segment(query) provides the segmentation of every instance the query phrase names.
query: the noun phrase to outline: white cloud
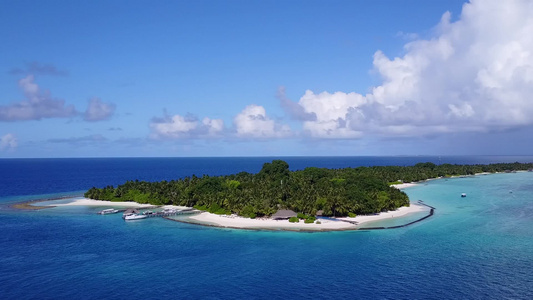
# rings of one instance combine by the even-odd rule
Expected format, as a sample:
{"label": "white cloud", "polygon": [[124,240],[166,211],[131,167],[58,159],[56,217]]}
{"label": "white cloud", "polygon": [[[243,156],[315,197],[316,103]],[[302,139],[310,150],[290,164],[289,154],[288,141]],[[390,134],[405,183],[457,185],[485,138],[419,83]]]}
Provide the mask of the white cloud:
{"label": "white cloud", "polygon": [[205,117],[202,121],[203,126],[207,129],[208,135],[212,136],[216,135],[220,133],[224,130],[224,123],[222,119],[211,119],[207,117]]}
{"label": "white cloud", "polygon": [[7,150],[5,151],[14,150],[18,145],[17,140],[15,136],[13,134],[9,133],[7,134],[6,134],[0,138],[0,150]]}
{"label": "white cloud", "polygon": [[113,104],[104,103],[98,98],[92,98],[89,102],[88,107],[84,115],[84,121],[97,121],[106,120],[110,118],[113,114],[115,110],[116,106]]}
{"label": "white cloud", "polygon": [[39,120],[45,118],[59,118],[75,116],[77,113],[75,109],[72,105],[65,105],[65,101],[60,99],[55,99],[51,97],[49,92],[47,91],[42,92],[39,87],[34,81],[34,75],[30,75],[18,81],[20,86],[27,100],[18,102],[5,106],[0,106],[0,121]]}
{"label": "white cloud", "polygon": [[476,0],[465,4],[458,21],[450,22],[450,13],[444,13],[432,39],[418,39],[405,45],[405,55],[389,59],[381,50],[374,54],[374,68],[383,80],[382,84],[373,88],[368,95],[338,92],[331,94],[326,92],[318,94],[308,91],[301,98],[298,103],[306,113],[316,115],[317,119],[304,121],[303,127],[311,136],[343,138],[360,136],[364,134],[399,135],[414,135],[447,132],[496,130],[533,124],[533,101],[529,100],[533,92],[533,14],[533,2],[516,0],[503,1],[493,0],[480,1]]}
{"label": "white cloud", "polygon": [[308,90],[300,100],[298,104],[302,107],[306,113],[315,115],[317,120],[303,121],[303,129],[313,137],[324,138],[354,138],[360,136],[360,132],[356,130],[351,130],[347,118],[351,108],[364,104],[365,100],[362,95],[355,93],[347,93],[337,92],[333,94],[325,92],[319,94],[315,94]]}
{"label": "white cloud", "polygon": [[247,105],[243,111],[234,117],[234,125],[238,137],[253,138],[261,138],[286,137],[291,134],[290,128],[286,125],[279,124],[269,118],[266,114],[264,107],[256,105]]}
{"label": "white cloud", "polygon": [[151,132],[152,130],[151,137],[157,139],[171,139],[188,138],[211,137],[219,137],[224,130],[224,122],[220,119],[211,119],[206,117],[200,123],[197,118],[192,116],[188,116],[184,117],[180,115],[175,115],[171,117],[166,115],[162,118],[154,118],[150,124]]}

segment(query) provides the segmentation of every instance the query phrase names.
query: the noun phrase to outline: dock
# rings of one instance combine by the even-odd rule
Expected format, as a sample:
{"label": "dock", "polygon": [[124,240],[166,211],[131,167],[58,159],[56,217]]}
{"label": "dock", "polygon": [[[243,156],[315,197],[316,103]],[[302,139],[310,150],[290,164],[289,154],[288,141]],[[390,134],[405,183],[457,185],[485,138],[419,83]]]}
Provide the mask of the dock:
{"label": "dock", "polygon": [[186,210],[182,210],[170,212],[161,211],[159,212],[155,212],[152,214],[143,214],[149,218],[156,217],[166,217],[180,215],[193,214],[203,212],[195,209],[184,209]]}

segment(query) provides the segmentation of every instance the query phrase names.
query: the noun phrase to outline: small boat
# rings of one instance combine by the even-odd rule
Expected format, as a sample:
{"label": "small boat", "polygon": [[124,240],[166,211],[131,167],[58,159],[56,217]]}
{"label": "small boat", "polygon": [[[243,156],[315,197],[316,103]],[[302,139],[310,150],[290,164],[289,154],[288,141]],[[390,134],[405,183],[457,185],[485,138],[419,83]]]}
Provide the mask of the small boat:
{"label": "small boat", "polygon": [[105,209],[101,211],[100,211],[97,213],[103,215],[108,214],[114,214],[119,212],[118,210],[114,209],[110,208],[112,209]]}
{"label": "small boat", "polygon": [[145,211],[141,214],[146,215],[150,215],[154,214],[154,212],[149,210],[147,211]]}
{"label": "small boat", "polygon": [[462,193],[461,196],[462,197],[466,197],[466,193]]}
{"label": "small boat", "polygon": [[141,215],[133,213],[128,214],[124,215],[124,220],[135,220],[147,218],[147,215]]}

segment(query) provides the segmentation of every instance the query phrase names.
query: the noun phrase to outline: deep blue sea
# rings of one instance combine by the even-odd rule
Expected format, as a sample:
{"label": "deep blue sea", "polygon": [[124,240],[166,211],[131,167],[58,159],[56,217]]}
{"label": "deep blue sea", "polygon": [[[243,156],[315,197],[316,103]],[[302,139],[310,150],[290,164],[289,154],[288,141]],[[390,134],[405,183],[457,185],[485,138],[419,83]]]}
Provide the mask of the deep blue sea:
{"label": "deep blue sea", "polygon": [[[254,231],[211,228],[154,218],[135,222],[124,222],[119,214],[103,216],[94,214],[100,208],[78,207],[59,207],[36,211],[13,210],[8,205],[20,201],[70,195],[77,196],[92,186],[116,185],[132,179],[149,180],[168,180],[196,174],[222,175],[243,171],[258,172],[264,163],[276,159],[285,159],[294,170],[311,166],[335,168],[379,165],[412,165],[419,162],[452,163],[533,162],[533,156],[419,157],[301,157],[211,158],[119,158],[95,159],[0,159],[0,299],[159,299],[163,298],[194,299],[272,299],[301,298],[338,299],[533,299],[533,172],[485,175],[473,177],[433,180],[405,190],[413,201],[421,200],[437,208],[433,217],[408,227],[388,230],[313,233]],[[461,198],[460,193],[467,193],[467,198]]]}

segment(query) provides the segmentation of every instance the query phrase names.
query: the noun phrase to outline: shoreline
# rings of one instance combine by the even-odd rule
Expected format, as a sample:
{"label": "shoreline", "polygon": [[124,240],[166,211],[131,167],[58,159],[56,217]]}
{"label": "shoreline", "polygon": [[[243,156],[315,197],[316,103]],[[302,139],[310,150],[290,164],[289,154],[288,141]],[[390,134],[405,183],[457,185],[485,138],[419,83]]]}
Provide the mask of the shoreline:
{"label": "shoreline", "polygon": [[[281,220],[275,220],[268,217],[252,219],[234,215],[219,215],[206,212],[202,212],[196,215],[176,219],[167,217],[165,219],[189,224],[221,228],[253,230],[286,231],[311,232],[343,231],[358,230],[362,224],[377,221],[403,217],[410,214],[424,211],[426,209],[422,205],[411,203],[409,207],[401,207],[394,211],[383,212],[375,215],[362,215],[352,218],[348,217],[336,218],[316,218],[321,224],[312,223],[306,224],[303,219],[296,223],[291,223],[287,219]],[[155,208],[172,208],[181,210],[190,208],[188,207],[171,205],[158,206],[150,204],[141,204],[134,202],[117,202],[96,200],[84,198],[72,198],[68,203],[49,203],[42,205],[34,205],[39,203],[63,200],[68,200],[69,198],[61,197],[63,198],[34,200],[11,205],[15,208],[23,210],[37,210],[58,207],[73,207],[77,206],[96,207],[116,207],[146,209]]]}
{"label": "shoreline", "polygon": [[321,224],[312,223],[306,224],[302,219],[297,223],[292,223],[287,220],[276,220],[269,218],[261,218],[251,219],[242,217],[235,215],[218,215],[206,212],[183,219],[175,220],[177,219],[167,218],[168,219],[185,223],[225,228],[259,230],[278,230],[301,231],[335,231],[358,230],[362,224],[402,217],[418,212],[429,211],[425,206],[413,203],[408,207],[404,206],[394,211],[383,212],[375,215],[363,215],[354,217],[330,218],[316,218]]}
{"label": "shoreline", "polygon": [[[311,223],[307,224],[302,219],[297,223],[291,223],[287,219],[281,220],[275,220],[267,217],[252,219],[241,217],[234,214],[230,215],[218,215],[207,212],[201,212],[199,214],[176,219],[171,217],[163,217],[168,220],[196,225],[232,229],[282,231],[315,232],[340,231],[363,230],[369,227],[360,226],[363,224],[395,218],[400,218],[414,213],[418,213],[426,211],[431,213],[422,218],[399,226],[374,228],[368,229],[387,229],[391,228],[404,227],[423,220],[433,215],[434,208],[428,209],[425,204],[411,202],[409,207],[401,207],[396,210],[370,215],[360,215],[352,218],[348,217],[330,218],[317,218],[322,224]],[[191,209],[189,207],[170,205],[162,205],[142,204],[134,202],[119,202],[95,200],[77,196],[62,196],[64,197],[33,200],[11,204],[10,207],[22,210],[37,210],[58,207],[78,206],[97,207],[115,207],[145,209],[154,208],[172,208],[180,210],[187,209]],[[488,172],[471,175],[430,178],[423,181],[390,185],[401,190],[419,185],[432,180],[473,177],[487,175],[503,173],[504,172],[489,173]],[[65,203],[52,203],[61,200],[71,200]],[[53,202],[45,204],[43,202]],[[41,203],[45,205],[35,205]]]}
{"label": "shoreline", "polygon": [[403,189],[415,186],[420,184],[421,182],[414,183],[412,182],[410,183],[404,183],[391,185],[391,187],[394,187],[401,190],[402,189]]}
{"label": "shoreline", "polygon": [[87,206],[91,207],[104,206],[114,206],[125,207],[136,208],[134,207],[141,208],[149,208],[158,207],[157,205],[149,204],[141,204],[133,201],[129,202],[121,201],[123,202],[115,202],[111,201],[97,200],[85,198],[77,199],[73,201],[66,203],[50,204],[49,206],[59,207],[78,206]]}
{"label": "shoreline", "polygon": [[[67,197],[62,197],[46,199],[40,199],[27,201],[16,203],[9,205],[9,207],[20,210],[39,210],[52,208],[57,207],[80,206],[96,207],[100,206],[107,207],[116,206],[120,207],[137,208],[153,208],[158,206],[150,204],[142,204],[135,202],[117,202],[98,200],[90,199],[77,196],[65,196]],[[47,202],[65,200],[69,200],[73,200],[66,203],[53,203],[42,205],[35,205],[37,204]]]}
{"label": "shoreline", "polygon": [[8,206],[11,208],[22,210],[39,210],[43,209],[52,208],[56,206],[54,205],[47,205],[43,206],[35,205],[34,204],[51,201],[66,200],[75,198],[80,196],[70,195],[72,196],[64,196],[51,198],[41,199],[37,199],[20,202],[11,204]]}

